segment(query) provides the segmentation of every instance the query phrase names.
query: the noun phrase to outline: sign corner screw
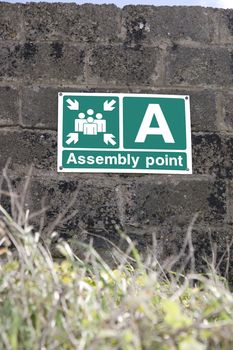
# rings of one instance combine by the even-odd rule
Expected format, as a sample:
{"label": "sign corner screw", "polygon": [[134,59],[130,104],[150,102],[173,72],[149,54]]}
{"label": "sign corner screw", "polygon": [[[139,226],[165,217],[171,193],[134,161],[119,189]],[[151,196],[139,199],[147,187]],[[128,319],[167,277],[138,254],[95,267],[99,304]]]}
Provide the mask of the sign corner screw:
{"label": "sign corner screw", "polygon": [[63,167],[61,166],[58,168],[61,170],[63,170]]}
{"label": "sign corner screw", "polygon": [[61,92],[59,92],[59,96],[62,96],[64,94]]}

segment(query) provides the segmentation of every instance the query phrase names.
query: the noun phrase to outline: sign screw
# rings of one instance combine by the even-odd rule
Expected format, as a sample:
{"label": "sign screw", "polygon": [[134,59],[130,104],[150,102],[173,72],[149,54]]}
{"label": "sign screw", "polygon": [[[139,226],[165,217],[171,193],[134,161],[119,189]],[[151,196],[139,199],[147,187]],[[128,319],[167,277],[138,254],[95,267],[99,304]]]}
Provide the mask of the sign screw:
{"label": "sign screw", "polygon": [[189,98],[190,97],[186,96],[185,99],[188,100]]}
{"label": "sign screw", "polygon": [[61,170],[63,170],[63,167],[61,166],[58,168]]}
{"label": "sign screw", "polygon": [[189,171],[189,168],[187,168],[186,171]]}
{"label": "sign screw", "polygon": [[59,96],[62,96],[63,95],[62,92],[59,92]]}

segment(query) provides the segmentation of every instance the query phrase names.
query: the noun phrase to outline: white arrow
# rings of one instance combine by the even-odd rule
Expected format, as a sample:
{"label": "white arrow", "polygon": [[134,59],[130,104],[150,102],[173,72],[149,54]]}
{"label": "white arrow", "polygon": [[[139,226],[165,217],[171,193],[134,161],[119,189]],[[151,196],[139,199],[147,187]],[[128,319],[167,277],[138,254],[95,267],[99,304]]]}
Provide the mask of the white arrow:
{"label": "white arrow", "polygon": [[71,110],[79,110],[79,102],[76,100],[67,99],[66,102],[70,105],[66,106]]}
{"label": "white arrow", "polygon": [[113,145],[117,144],[116,143],[115,139],[114,141],[115,136],[112,134],[104,134],[104,144],[105,142],[108,146],[108,142],[109,143]]}
{"label": "white arrow", "polygon": [[73,141],[75,145],[78,141],[79,140],[79,136],[78,133],[70,133],[66,136],[69,137],[67,141],[66,142],[69,146]]}
{"label": "white arrow", "polygon": [[116,108],[114,107],[113,107],[116,102],[115,100],[111,100],[110,103],[107,99],[104,103],[104,111],[112,111]]}

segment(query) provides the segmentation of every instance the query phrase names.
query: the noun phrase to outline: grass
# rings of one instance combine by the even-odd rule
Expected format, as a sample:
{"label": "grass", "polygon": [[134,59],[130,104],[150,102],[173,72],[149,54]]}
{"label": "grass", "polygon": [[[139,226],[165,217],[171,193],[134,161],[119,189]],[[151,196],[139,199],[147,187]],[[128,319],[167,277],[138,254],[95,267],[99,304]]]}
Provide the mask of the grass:
{"label": "grass", "polygon": [[177,350],[233,349],[233,295],[227,286],[227,281],[210,271],[204,275],[193,273],[185,275],[164,271],[155,258],[147,259],[147,262],[143,261],[131,240],[125,236],[129,247],[127,256],[122,253],[117,269],[111,269],[91,246],[80,245],[85,255],[83,260],[74,255],[69,245],[65,242],[59,242],[58,248],[64,257],[60,262],[52,261],[49,246],[44,244],[39,234],[33,232],[27,221],[27,212],[23,225],[18,225],[0,205],[1,216],[0,222],[0,349],[13,350],[72,350],[109,350],[115,349],[128,350]]}

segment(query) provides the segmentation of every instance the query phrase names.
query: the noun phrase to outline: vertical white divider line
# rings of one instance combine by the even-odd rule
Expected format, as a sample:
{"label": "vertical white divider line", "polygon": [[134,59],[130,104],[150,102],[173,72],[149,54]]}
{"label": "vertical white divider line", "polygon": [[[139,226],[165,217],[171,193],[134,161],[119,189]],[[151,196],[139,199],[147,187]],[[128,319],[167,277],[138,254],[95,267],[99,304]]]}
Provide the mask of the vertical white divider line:
{"label": "vertical white divider line", "polygon": [[187,96],[185,98],[185,107],[186,125],[186,147],[187,165],[188,169],[190,169],[186,172],[192,174],[192,148],[191,129],[191,121],[190,102],[190,98],[191,97]]}
{"label": "vertical white divider line", "polygon": [[63,114],[63,102],[64,94],[60,95],[62,93],[59,93],[58,96],[58,145],[57,150],[58,154],[57,159],[57,168],[58,172],[61,172],[63,152],[63,143],[62,138],[63,126],[63,122],[62,118]]}
{"label": "vertical white divider line", "polygon": [[124,95],[123,94],[119,94],[119,129],[120,127],[119,134],[120,137],[119,142],[119,149],[122,150],[124,149],[123,144],[124,131],[123,130],[123,99]]}

